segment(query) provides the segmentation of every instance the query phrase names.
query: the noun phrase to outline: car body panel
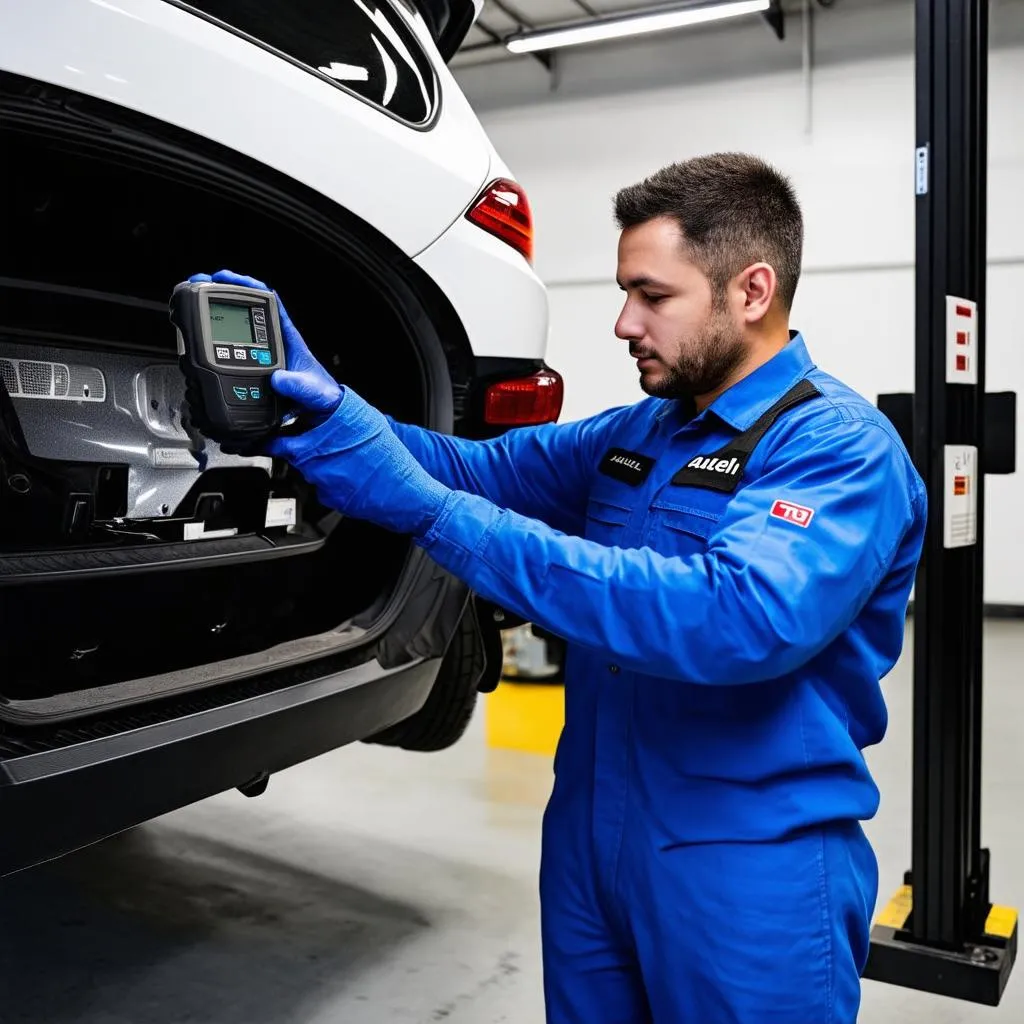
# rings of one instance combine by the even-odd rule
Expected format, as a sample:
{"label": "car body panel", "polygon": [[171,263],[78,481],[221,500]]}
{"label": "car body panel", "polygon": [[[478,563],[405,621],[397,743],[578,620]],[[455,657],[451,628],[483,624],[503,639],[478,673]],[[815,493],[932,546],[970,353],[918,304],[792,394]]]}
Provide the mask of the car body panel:
{"label": "car body panel", "polygon": [[469,104],[434,50],[441,95],[438,116],[428,131],[408,126],[326,79],[234,33],[163,0],[57,0],[44,4],[0,0],[0,68],[107,100],[200,135],[238,151],[318,191],[366,221],[411,256],[425,249],[456,220],[481,190],[491,169],[492,147]]}
{"label": "car body panel", "polygon": [[430,247],[415,258],[415,262],[430,275],[447,296],[463,324],[475,355],[541,359],[545,355],[549,328],[549,303],[545,287],[526,260],[512,248],[463,217]]}

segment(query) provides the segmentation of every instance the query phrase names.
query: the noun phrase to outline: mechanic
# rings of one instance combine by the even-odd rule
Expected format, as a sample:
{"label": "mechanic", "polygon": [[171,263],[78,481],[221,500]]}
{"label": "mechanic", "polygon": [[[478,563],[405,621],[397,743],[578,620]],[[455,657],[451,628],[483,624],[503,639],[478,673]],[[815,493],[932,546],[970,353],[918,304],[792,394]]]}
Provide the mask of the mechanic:
{"label": "mechanic", "polygon": [[[926,509],[925,489],[893,427],[869,402],[813,364],[803,337],[788,327],[802,259],[803,216],[789,180],[759,159],[743,154],[714,154],[670,166],[617,194],[618,282],[626,297],[615,330],[637,362],[645,400],[577,422],[514,430],[494,440],[470,441],[396,423],[326,373],[283,311],[289,369],[275,374],[274,388],[320,419],[308,432],[271,442],[268,451],[297,467],[329,507],[411,536],[432,558],[485,597],[566,639],[565,725],[555,758],[555,783],[544,817],[540,891],[547,1020],[553,1023],[854,1024],[877,886],[877,864],[860,822],[875,815],[880,797],[860,751],[882,739],[888,719],[880,682],[901,653],[906,609],[921,549]],[[213,280],[266,287],[253,279],[221,271]],[[856,316],[856,294],[838,315]]]}

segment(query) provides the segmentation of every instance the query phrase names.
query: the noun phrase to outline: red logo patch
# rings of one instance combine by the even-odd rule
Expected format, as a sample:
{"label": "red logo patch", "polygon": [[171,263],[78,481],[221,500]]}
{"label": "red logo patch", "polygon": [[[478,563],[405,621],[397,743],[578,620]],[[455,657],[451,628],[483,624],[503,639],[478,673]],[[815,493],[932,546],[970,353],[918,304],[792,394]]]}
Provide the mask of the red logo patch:
{"label": "red logo patch", "polygon": [[770,515],[804,528],[808,527],[815,513],[813,509],[782,500],[775,500],[771,510]]}

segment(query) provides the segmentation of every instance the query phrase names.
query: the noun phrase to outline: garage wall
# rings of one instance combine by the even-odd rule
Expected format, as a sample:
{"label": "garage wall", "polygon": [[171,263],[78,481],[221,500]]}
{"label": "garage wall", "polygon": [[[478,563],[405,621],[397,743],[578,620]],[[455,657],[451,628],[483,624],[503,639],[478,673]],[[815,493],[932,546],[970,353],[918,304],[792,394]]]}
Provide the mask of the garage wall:
{"label": "garage wall", "polygon": [[[713,150],[742,149],[766,156],[793,177],[806,218],[805,268],[793,314],[793,326],[804,332],[816,362],[874,401],[881,392],[913,389],[914,357],[914,93],[912,0],[837,0],[835,7],[813,14],[813,72],[804,77],[802,18],[790,17],[786,41],[780,44],[760,20],[596,50],[559,53],[554,82],[541,65],[526,57],[455,71],[502,155],[528,190],[537,220],[537,269],[550,288],[552,319],[549,361],[566,375],[565,420],[641,398],[632,364],[612,330],[622,298],[614,282],[617,233],[611,215],[614,191],[674,160]],[[1024,1],[993,0],[990,75],[988,389],[1024,391],[1024,323],[1016,300],[1024,289]],[[1016,476],[988,478],[986,601],[1024,605],[1024,463]],[[1024,453],[1024,426],[1017,447]]]}

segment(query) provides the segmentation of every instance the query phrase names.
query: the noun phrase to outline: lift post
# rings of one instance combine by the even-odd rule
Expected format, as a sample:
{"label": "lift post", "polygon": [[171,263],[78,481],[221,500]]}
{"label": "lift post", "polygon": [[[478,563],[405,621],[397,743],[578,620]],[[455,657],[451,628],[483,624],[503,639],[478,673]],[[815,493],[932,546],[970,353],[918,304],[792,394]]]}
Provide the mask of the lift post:
{"label": "lift post", "polygon": [[981,847],[982,661],[985,443],[985,340],[988,0],[916,0],[916,373],[912,429],[914,461],[927,487],[930,505],[928,531],[916,585],[914,605],[914,715],[912,865],[902,888],[883,910],[874,926],[866,978],[984,1004],[998,1006],[1017,953],[1017,916],[1014,910],[992,905],[989,899],[989,852]]}

